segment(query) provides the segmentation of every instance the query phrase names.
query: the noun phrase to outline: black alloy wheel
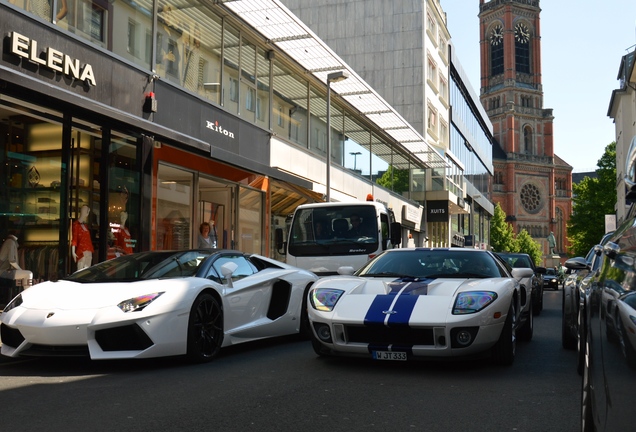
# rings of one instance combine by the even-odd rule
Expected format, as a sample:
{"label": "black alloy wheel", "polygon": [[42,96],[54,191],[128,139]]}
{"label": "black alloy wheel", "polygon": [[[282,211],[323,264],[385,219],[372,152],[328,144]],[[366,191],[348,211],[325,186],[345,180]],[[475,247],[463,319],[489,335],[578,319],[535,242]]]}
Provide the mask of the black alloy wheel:
{"label": "black alloy wheel", "polygon": [[516,352],[516,314],[515,301],[513,298],[501,333],[499,339],[492,349],[492,358],[495,363],[499,365],[511,365],[514,360]]}
{"label": "black alloy wheel", "polygon": [[204,292],[196,298],[191,309],[187,332],[187,356],[190,361],[200,363],[211,361],[218,353],[222,345],[223,339],[223,311],[217,299],[209,293]]}
{"label": "black alloy wheel", "polygon": [[530,309],[526,320],[519,329],[518,334],[520,340],[525,341],[530,341],[533,336],[533,326],[534,312],[533,314],[534,305],[530,301]]}

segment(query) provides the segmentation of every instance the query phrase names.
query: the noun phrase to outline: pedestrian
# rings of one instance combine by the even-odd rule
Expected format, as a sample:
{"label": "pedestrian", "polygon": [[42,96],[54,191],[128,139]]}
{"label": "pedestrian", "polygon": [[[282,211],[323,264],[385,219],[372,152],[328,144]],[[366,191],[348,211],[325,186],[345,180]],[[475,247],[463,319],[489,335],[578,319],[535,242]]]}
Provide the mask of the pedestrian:
{"label": "pedestrian", "polygon": [[217,247],[217,241],[216,234],[214,229],[214,223],[203,222],[200,226],[200,233],[198,237],[198,248],[204,248],[204,249]]}

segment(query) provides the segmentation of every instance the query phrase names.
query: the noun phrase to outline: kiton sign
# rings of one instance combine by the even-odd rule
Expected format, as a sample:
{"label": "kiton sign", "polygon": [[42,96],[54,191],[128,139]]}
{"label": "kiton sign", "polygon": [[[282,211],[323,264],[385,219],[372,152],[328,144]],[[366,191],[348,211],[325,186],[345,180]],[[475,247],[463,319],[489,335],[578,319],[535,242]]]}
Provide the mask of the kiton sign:
{"label": "kiton sign", "polygon": [[31,62],[81,81],[87,84],[95,86],[96,82],[93,70],[91,64],[86,64],[82,65],[78,59],[74,59],[58,50],[48,47],[43,50],[44,54],[43,59],[40,54],[37,41],[33,40],[14,31],[10,35],[10,47],[11,53],[17,56],[25,58]]}
{"label": "kiton sign", "polygon": [[220,125],[218,121],[206,121],[206,127],[211,130],[227,137],[231,139],[234,139],[234,133],[224,128]]}

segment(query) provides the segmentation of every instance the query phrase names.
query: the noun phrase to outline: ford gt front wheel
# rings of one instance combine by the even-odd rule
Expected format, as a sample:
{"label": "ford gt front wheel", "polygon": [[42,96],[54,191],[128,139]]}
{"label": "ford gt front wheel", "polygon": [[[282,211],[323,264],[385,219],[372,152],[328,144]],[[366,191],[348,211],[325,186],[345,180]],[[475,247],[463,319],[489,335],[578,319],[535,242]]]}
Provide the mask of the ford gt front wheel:
{"label": "ford gt front wheel", "polygon": [[217,355],[222,345],[223,339],[223,311],[217,299],[212,295],[208,293],[201,293],[195,300],[191,309],[188,325],[187,338],[187,356],[189,360],[200,363],[210,361]]}
{"label": "ford gt front wheel", "polygon": [[495,363],[501,365],[511,365],[514,360],[516,352],[516,308],[515,310],[514,299],[511,304],[502,330],[499,339],[492,349],[492,358]]}

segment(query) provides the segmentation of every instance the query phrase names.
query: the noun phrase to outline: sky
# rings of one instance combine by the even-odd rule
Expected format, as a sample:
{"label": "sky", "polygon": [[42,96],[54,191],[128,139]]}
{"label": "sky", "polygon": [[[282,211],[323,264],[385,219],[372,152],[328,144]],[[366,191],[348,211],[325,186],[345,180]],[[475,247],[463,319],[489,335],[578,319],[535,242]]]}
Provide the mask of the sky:
{"label": "sky", "polygon": [[[542,68],[542,80],[544,95],[544,108],[553,108],[554,145],[555,153],[573,167],[573,172],[587,172],[596,170],[606,146],[615,140],[615,127],[612,119],[607,116],[612,91],[619,87],[617,77],[621,59],[625,55],[634,50],[636,43],[636,0],[568,0],[544,0],[540,2]],[[479,0],[440,0],[442,8],[447,15],[447,25],[459,60],[474,90],[479,94],[480,65],[479,48]]]}

